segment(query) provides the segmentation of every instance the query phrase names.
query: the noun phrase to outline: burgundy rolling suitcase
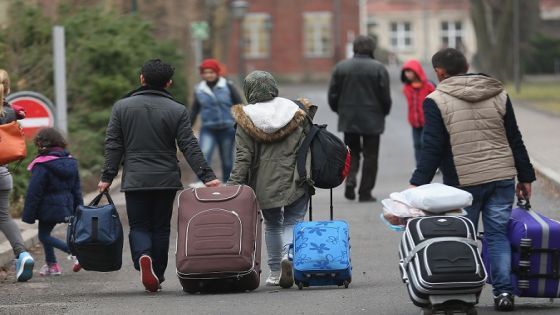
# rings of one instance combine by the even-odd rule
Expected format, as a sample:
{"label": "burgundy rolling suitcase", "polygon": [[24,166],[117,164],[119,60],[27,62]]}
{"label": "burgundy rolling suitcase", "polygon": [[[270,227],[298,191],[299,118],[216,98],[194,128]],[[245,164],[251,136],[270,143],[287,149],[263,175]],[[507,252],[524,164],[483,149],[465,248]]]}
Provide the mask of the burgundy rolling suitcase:
{"label": "burgundy rolling suitcase", "polygon": [[255,194],[251,188],[243,185],[208,188],[187,189],[180,192],[178,199],[178,229],[176,255],[177,274],[184,291],[189,293],[204,292],[251,291],[259,287],[261,268],[261,251],[262,215]]}
{"label": "burgundy rolling suitcase", "polygon": [[[551,219],[531,210],[529,202],[518,202],[518,208],[513,208],[508,227],[508,236],[512,249],[512,272],[511,277],[515,295],[522,297],[560,298],[560,222]],[[487,243],[483,238],[483,258],[490,277],[492,267],[489,262]]]}

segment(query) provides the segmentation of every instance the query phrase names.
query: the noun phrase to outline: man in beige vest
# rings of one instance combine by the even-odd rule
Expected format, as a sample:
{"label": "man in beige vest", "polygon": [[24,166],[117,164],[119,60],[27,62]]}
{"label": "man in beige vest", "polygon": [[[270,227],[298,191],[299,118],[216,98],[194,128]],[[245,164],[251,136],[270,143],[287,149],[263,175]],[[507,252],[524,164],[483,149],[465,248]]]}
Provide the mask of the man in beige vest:
{"label": "man in beige vest", "polygon": [[[511,248],[507,236],[507,225],[516,193],[519,199],[529,199],[531,194],[531,184],[535,179],[535,174],[522,139],[515,117],[512,105],[502,83],[495,79],[482,74],[467,74],[468,64],[463,54],[455,49],[447,48],[436,53],[431,60],[440,83],[435,91],[427,96],[424,102],[425,124],[423,138],[423,149],[420,161],[410,181],[410,185],[417,186],[430,183],[437,169],[441,170],[445,184],[458,187],[471,193],[474,199],[471,207],[466,208],[468,218],[477,225],[481,212],[485,236],[488,243],[495,308],[501,311],[511,311],[514,307],[513,288],[511,284]],[[515,183],[516,175],[518,180],[517,187]]]}

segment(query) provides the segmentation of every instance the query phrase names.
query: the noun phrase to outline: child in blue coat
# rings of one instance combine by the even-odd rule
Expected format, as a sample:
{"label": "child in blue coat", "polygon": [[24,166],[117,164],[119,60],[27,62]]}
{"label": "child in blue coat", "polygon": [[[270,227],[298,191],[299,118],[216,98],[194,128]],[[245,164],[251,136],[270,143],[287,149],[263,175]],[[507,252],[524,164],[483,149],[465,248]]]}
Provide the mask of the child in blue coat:
{"label": "child in blue coat", "polygon": [[[70,255],[69,247],[66,242],[50,235],[56,224],[64,222],[67,217],[72,215],[76,207],[83,204],[77,160],[70,155],[66,149],[67,143],[63,136],[54,128],[46,128],[39,131],[34,140],[39,154],[28,166],[28,170],[32,173],[26,196],[22,221],[32,224],[38,219],[39,239],[44,248],[46,264],[40,269],[40,275],[61,275],[61,269],[55,258],[54,247]],[[73,270],[77,272],[82,268],[73,256],[74,262]]]}

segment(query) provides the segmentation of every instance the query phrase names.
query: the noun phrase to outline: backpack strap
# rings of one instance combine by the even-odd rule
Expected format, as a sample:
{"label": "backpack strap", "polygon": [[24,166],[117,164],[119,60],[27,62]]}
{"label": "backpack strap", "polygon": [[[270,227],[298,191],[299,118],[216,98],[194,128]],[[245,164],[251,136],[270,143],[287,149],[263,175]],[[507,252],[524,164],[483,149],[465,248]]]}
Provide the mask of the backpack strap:
{"label": "backpack strap", "polygon": [[311,147],[311,143],[321,127],[314,125],[312,120],[309,115],[308,111],[305,107],[301,102],[297,100],[292,101],[297,104],[300,109],[306,113],[306,117],[311,127],[310,128],[304,140],[299,148],[297,152],[296,159],[296,166],[300,179],[304,180],[309,194],[311,196],[315,194],[314,184],[311,178],[308,176],[306,168],[307,155]]}

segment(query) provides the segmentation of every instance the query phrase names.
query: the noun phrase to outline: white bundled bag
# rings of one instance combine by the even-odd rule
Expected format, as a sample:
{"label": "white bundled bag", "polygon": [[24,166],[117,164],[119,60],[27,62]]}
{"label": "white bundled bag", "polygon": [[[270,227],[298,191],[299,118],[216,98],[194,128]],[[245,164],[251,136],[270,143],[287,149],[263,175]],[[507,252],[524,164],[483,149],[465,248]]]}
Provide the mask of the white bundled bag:
{"label": "white bundled bag", "polygon": [[457,188],[438,183],[434,183],[408,189],[399,193],[393,193],[390,195],[391,199],[401,202],[411,207],[427,211],[433,213],[439,213],[446,212],[451,210],[464,208],[472,205],[473,198],[471,194],[467,192]]}

